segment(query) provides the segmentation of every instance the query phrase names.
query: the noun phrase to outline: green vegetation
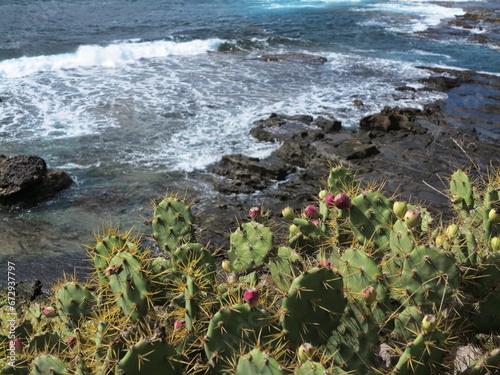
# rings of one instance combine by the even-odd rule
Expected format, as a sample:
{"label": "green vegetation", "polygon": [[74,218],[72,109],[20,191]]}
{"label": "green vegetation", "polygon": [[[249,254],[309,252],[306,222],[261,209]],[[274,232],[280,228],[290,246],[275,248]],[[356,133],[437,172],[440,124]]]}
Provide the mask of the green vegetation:
{"label": "green vegetation", "polygon": [[[25,302],[18,310],[13,347],[7,307],[2,310],[0,332],[0,374],[102,375],[173,374],[333,374],[445,374],[489,374],[500,362],[498,307],[500,303],[500,170],[493,171],[487,178],[472,181],[465,171],[457,171],[451,176],[448,194],[454,211],[448,223],[433,218],[426,208],[388,198],[376,187],[363,188],[348,169],[339,166],[331,169],[327,187],[319,195],[317,206],[311,204],[298,216],[288,208],[285,212],[290,226],[286,235],[276,229],[283,220],[274,220],[266,214],[253,215],[231,233],[227,259],[215,258],[203,244],[196,243],[196,217],[187,201],[174,195],[165,197],[154,209],[152,238],[159,244],[156,251],[142,245],[139,237],[110,228],[87,251],[95,272],[87,282],[68,277],[55,284],[49,303]],[[459,366],[453,353],[469,344],[478,357]],[[12,367],[7,359],[14,349],[16,361]]]}

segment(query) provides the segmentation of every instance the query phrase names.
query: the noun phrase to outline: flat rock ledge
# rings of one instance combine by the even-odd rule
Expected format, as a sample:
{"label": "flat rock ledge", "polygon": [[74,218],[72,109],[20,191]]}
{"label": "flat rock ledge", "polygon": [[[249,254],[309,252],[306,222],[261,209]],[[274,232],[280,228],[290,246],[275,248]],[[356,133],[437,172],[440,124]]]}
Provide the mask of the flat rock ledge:
{"label": "flat rock ledge", "polygon": [[21,155],[10,157],[4,155],[0,155],[0,206],[30,205],[38,203],[51,198],[57,193],[71,185],[73,181],[67,173],[61,170],[49,170],[44,159],[37,156],[29,155]]}
{"label": "flat rock ledge", "polygon": [[443,119],[439,106],[430,105],[422,110],[410,108],[384,108],[381,112],[361,119],[359,130],[343,129],[333,117],[292,116],[273,114],[268,118],[255,122],[251,134],[259,140],[267,142],[277,142],[282,145],[267,159],[250,158],[239,154],[225,156],[222,160],[211,167],[210,171],[215,174],[214,188],[226,196],[219,199],[218,205],[206,204],[202,225],[205,229],[205,236],[215,245],[224,246],[230,229],[235,227],[234,217],[244,215],[252,205],[264,205],[278,218],[282,208],[289,205],[295,209],[301,209],[306,203],[313,202],[319,191],[325,186],[329,165],[343,164],[355,171],[360,179],[367,184],[373,182],[384,185],[384,190],[388,195],[396,194],[403,199],[428,206],[435,215],[449,209],[450,203],[444,193],[448,187],[447,180],[456,168],[478,168],[484,172],[491,165],[499,165],[498,144],[480,140],[472,127],[468,132],[452,126]]}

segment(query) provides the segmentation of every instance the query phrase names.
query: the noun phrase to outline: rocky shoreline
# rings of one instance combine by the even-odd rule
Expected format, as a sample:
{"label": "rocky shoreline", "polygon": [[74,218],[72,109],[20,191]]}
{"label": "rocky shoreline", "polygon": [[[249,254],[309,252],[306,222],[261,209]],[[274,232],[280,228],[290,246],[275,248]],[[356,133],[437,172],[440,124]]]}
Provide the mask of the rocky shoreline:
{"label": "rocky shoreline", "polygon": [[275,142],[280,146],[266,159],[251,158],[243,155],[227,155],[208,169],[209,173],[204,176],[221,194],[217,201],[200,199],[198,205],[204,210],[201,218],[202,240],[211,242],[213,246],[227,248],[228,233],[236,227],[238,218],[244,215],[251,206],[262,205],[270,210],[278,220],[282,208],[288,205],[298,210],[308,202],[313,202],[318,191],[324,186],[329,165],[343,164],[353,169],[364,182],[384,183],[384,192],[427,206],[437,215],[450,204],[442,193],[447,187],[447,178],[456,168],[471,169],[476,172],[486,172],[489,167],[499,166],[500,153],[496,142],[500,139],[500,78],[469,71],[460,71],[430,68],[424,68],[432,71],[435,75],[422,81],[425,85],[421,90],[440,90],[448,93],[448,100],[428,105],[422,109],[408,108],[386,108],[381,112],[361,119],[359,130],[345,129],[333,115],[320,116],[271,114],[268,118],[255,122],[250,134],[261,142]]}

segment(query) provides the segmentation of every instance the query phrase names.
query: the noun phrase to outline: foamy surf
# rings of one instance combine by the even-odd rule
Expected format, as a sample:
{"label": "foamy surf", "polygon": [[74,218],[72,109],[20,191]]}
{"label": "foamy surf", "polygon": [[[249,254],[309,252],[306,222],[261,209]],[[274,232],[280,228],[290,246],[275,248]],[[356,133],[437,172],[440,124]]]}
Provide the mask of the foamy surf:
{"label": "foamy surf", "polygon": [[135,42],[131,41],[114,43],[106,46],[92,45],[84,45],[79,47],[76,52],[54,55],[46,55],[5,60],[0,62],[0,78],[13,78],[25,76],[40,72],[46,72],[91,67],[101,67],[112,68],[136,62],[141,59],[161,58],[171,56],[191,56],[216,50],[225,40],[217,39],[208,39],[183,42],[168,41],[164,40],[149,42]]}

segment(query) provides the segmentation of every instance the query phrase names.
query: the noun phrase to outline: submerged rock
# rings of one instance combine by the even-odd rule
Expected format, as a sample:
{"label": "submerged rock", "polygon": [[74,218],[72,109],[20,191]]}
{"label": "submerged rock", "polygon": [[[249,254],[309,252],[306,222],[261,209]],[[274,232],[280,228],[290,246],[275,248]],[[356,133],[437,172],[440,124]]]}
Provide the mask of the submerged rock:
{"label": "submerged rock", "polygon": [[320,65],[324,64],[328,61],[325,57],[317,55],[303,53],[293,52],[288,53],[274,54],[267,54],[263,55],[258,58],[260,60],[272,62],[289,62],[307,64],[316,65]]}
{"label": "submerged rock", "polygon": [[20,203],[31,204],[37,203],[50,198],[58,192],[70,186],[73,181],[67,173],[61,170],[48,170],[46,163],[43,159],[37,156],[29,155],[21,155],[10,157],[4,155],[0,155],[0,204],[9,206]]}

